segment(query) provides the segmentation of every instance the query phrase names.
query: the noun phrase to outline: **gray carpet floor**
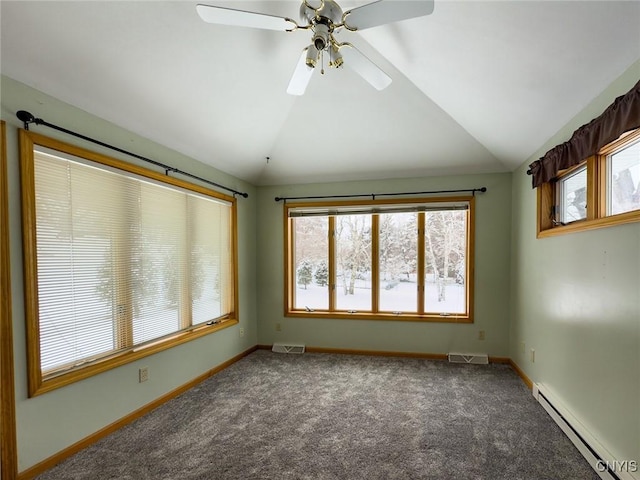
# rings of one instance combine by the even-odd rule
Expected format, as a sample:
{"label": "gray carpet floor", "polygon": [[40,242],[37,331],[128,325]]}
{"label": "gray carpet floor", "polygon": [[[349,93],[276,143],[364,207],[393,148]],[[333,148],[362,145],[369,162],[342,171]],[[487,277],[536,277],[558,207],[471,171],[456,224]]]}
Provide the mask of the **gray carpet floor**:
{"label": "gray carpet floor", "polygon": [[40,480],[69,479],[156,479],[443,479],[532,480],[553,479],[598,480],[598,476],[534,398],[509,365],[460,365],[420,359],[321,354],[288,355],[259,350],[223,371],[39,476]]}

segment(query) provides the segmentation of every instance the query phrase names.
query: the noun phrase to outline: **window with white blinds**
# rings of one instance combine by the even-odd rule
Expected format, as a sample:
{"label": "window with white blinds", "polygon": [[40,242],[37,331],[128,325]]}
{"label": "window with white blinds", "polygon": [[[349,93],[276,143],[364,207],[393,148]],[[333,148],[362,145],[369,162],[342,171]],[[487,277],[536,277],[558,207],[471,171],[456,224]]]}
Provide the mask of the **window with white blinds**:
{"label": "window with white blinds", "polygon": [[33,149],[33,212],[29,213],[35,221],[35,275],[37,280],[34,311],[37,318],[31,323],[37,330],[28,337],[36,342],[38,369],[41,382],[54,377],[166,342],[170,344],[177,336],[189,334],[200,327],[215,326],[233,316],[235,307],[234,250],[234,199],[217,194],[213,196],[202,193],[202,187],[190,191],[186,182],[163,183],[154,176],[142,176],[138,166],[133,173],[40,146]]}

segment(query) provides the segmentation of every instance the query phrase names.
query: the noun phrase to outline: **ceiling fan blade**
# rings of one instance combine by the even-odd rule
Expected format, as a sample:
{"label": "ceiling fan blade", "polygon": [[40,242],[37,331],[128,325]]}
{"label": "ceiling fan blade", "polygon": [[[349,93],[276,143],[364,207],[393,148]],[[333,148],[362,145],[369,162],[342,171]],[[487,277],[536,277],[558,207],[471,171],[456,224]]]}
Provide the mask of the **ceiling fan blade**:
{"label": "ceiling fan blade", "polygon": [[345,66],[349,67],[361,76],[377,90],[382,90],[387,87],[392,83],[392,79],[374,63],[362,53],[349,43],[343,43],[339,50],[343,57]]}
{"label": "ceiling fan blade", "polygon": [[198,4],[196,10],[203,21],[210,23],[264,29],[283,31],[292,28],[292,24],[287,18],[265,14],[221,7]]}
{"label": "ceiling fan blade", "polygon": [[309,67],[306,63],[308,47],[303,50],[303,51],[296,65],[294,72],[287,89],[287,93],[293,95],[303,95],[309,83],[315,68]]}
{"label": "ceiling fan blade", "polygon": [[353,30],[361,30],[385,24],[431,14],[434,9],[434,0],[379,0],[353,9],[346,12],[343,17],[346,28]]}

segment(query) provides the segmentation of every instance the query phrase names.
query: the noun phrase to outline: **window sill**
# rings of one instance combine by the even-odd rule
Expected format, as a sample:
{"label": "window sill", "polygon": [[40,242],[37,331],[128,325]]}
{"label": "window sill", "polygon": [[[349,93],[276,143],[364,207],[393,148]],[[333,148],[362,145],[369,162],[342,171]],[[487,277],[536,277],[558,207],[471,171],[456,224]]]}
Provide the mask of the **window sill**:
{"label": "window sill", "polygon": [[422,322],[455,323],[473,323],[473,319],[470,315],[460,314],[450,314],[446,315],[432,314],[416,315],[418,314],[404,313],[399,314],[389,313],[381,313],[359,312],[351,313],[344,311],[336,311],[332,312],[324,311],[314,311],[310,312],[297,310],[290,310],[285,313],[286,317],[301,318],[316,318],[350,320],[374,320],[397,321]]}
{"label": "window sill", "polygon": [[539,231],[536,238],[544,238],[602,228],[631,223],[640,222],[640,210],[633,211],[595,219],[578,221],[570,224],[557,226],[544,230]]}
{"label": "window sill", "polygon": [[29,398],[34,397],[68,385],[106,371],[132,362],[151,355],[213,333],[239,323],[236,318],[227,318],[215,324],[199,326],[190,330],[177,333],[165,339],[119,352],[109,357],[68,370],[50,373],[40,378],[31,379],[29,383]]}

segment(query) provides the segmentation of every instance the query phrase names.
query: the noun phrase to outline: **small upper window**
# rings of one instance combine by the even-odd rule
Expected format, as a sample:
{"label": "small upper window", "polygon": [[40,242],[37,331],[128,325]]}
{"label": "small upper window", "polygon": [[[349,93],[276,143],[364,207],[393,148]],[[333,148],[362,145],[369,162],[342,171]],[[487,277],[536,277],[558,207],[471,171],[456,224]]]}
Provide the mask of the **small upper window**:
{"label": "small upper window", "polygon": [[607,215],[614,215],[640,209],[640,138],[635,141],[618,150],[614,153],[607,156]]}
{"label": "small upper window", "polygon": [[554,235],[620,224],[640,221],[640,128],[625,133],[577,166],[560,173],[554,180],[541,184],[538,188],[538,237]]}
{"label": "small upper window", "polygon": [[586,219],[587,217],[587,169],[586,164],[559,179],[557,183],[557,187],[559,212],[559,221],[564,224]]}

